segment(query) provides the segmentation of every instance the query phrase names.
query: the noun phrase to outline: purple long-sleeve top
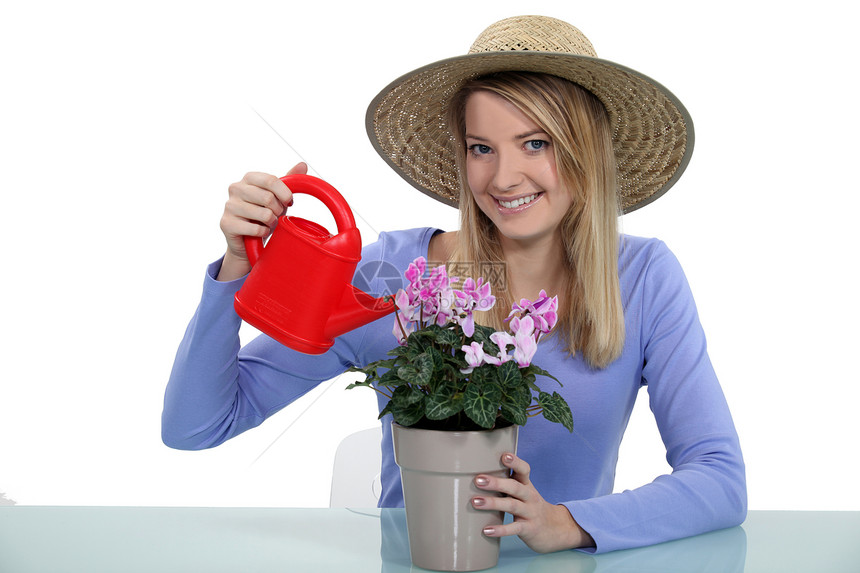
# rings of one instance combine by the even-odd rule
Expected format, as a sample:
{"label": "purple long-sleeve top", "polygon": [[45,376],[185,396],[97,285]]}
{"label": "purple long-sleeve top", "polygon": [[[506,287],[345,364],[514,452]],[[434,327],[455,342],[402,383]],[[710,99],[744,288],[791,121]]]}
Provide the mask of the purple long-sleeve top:
{"label": "purple long-sleeve top", "polygon": [[[647,545],[741,524],[747,511],[744,462],[729,409],[707,354],[706,342],[691,292],[678,261],[661,241],[622,235],[619,257],[619,273],[627,334],[622,356],[602,370],[589,367],[580,354],[571,358],[553,337],[540,342],[533,362],[557,377],[563,385],[560,389],[549,379],[542,380],[547,389],[561,392],[573,410],[574,433],[541,418],[531,418],[519,433],[518,455],[531,465],[531,481],[547,501],[565,505],[579,524],[595,539],[597,552]],[[233,297],[243,281],[216,282],[220,262],[208,268],[202,299],[179,348],[166,392],[163,416],[163,441],[171,447],[185,449],[210,448],[257,425],[323,381],[333,378],[353,365],[361,366],[381,358],[397,343],[392,333],[392,315],[338,337],[332,349],[321,355],[299,354],[262,334],[240,350],[239,331],[241,320],[233,311]],[[619,447],[639,390],[644,384],[673,471],[637,489],[612,494]],[[357,286],[377,295],[392,291],[409,262],[420,256],[427,257],[429,242],[436,229],[422,228],[381,234],[377,242],[364,247],[356,278]],[[400,507],[403,503],[400,475],[393,457],[389,419],[383,419],[381,507]]]}

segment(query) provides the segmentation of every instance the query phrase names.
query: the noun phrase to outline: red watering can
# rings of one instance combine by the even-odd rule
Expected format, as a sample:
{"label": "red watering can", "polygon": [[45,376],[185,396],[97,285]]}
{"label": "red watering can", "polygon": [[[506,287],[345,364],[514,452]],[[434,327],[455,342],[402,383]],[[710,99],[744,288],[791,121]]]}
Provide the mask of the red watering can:
{"label": "red watering can", "polygon": [[393,301],[374,297],[358,289],[351,284],[361,252],[361,239],[350,208],[340,193],[326,181],[307,175],[296,174],[281,178],[294,194],[308,194],[321,200],[333,215],[337,226],[338,234],[332,235],[319,224],[293,216],[282,216],[264,249],[262,238],[245,237],[244,242],[252,270],[233,301],[236,312],[248,323],[285,345],[307,354],[320,354],[332,346],[335,337],[393,312],[396,307]]}

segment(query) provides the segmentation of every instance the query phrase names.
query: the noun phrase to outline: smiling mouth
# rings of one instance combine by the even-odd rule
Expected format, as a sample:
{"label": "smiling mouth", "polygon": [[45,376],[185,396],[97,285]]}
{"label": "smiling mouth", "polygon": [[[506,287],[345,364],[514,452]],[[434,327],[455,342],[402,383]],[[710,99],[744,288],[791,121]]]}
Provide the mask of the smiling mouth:
{"label": "smiling mouth", "polygon": [[505,201],[501,199],[496,198],[497,202],[503,207],[508,209],[512,209],[518,207],[529,204],[541,195],[541,193],[536,193],[531,195],[518,198],[511,201]]}

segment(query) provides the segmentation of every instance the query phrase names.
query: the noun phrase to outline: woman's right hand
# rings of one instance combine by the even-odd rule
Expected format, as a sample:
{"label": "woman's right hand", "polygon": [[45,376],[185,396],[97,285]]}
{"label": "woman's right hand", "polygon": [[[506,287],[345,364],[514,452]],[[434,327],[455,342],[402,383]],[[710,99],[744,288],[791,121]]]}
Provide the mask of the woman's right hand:
{"label": "woman's right hand", "polygon": [[[292,194],[288,187],[276,176],[257,172],[250,172],[245,175],[241,181],[231,184],[228,189],[229,196],[219,225],[227,240],[227,248],[217,280],[222,281],[234,280],[247,274],[252,269],[245,249],[243,236],[267,238],[277,224],[278,219],[292,202]],[[289,170],[288,174],[307,174],[307,164],[300,163]]]}

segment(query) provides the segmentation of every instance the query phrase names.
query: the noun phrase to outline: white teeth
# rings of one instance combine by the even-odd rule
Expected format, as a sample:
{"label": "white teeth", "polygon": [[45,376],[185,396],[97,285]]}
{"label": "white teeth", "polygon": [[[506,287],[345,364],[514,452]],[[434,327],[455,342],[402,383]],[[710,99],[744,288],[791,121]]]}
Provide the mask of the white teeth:
{"label": "white teeth", "polygon": [[509,202],[499,200],[499,202],[503,207],[508,208],[513,208],[525,204],[529,203],[537,197],[537,193],[529,196],[520,198]]}

